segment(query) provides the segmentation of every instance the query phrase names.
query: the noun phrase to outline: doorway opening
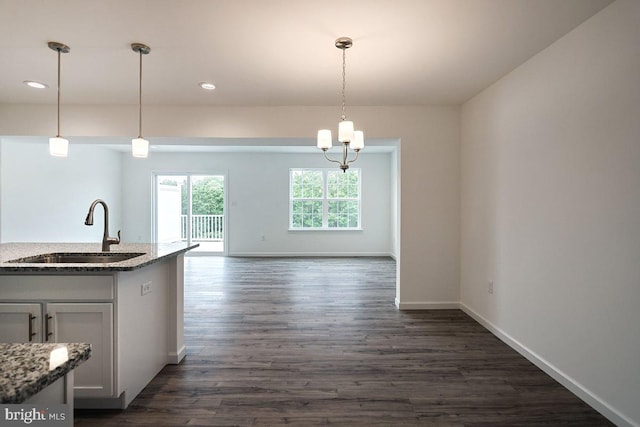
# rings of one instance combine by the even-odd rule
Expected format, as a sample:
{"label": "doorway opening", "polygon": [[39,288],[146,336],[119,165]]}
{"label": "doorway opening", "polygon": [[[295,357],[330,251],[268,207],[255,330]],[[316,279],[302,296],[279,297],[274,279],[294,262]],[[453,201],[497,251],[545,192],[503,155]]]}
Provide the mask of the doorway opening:
{"label": "doorway opening", "polygon": [[189,252],[195,254],[213,254],[222,255],[226,254],[226,227],[225,208],[226,196],[224,175],[180,174],[156,174],[155,179],[155,236],[158,243],[182,241],[191,245],[197,243],[201,246]]}

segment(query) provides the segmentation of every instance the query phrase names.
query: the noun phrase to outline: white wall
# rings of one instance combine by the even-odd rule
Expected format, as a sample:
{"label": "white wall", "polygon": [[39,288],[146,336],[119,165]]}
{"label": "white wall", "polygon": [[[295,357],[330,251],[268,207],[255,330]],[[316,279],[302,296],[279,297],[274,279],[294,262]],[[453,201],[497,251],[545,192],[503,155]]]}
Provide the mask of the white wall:
{"label": "white wall", "polygon": [[[550,372],[620,425],[640,425],[640,189],[640,2],[632,0],[617,1],[464,105],[462,111],[462,218],[461,300],[465,308]],[[494,294],[488,294],[487,280],[495,280]]]}
{"label": "white wall", "polygon": [[358,160],[352,167],[360,168],[362,175],[362,231],[288,231],[289,187],[289,168],[312,167],[332,167],[319,151],[308,154],[244,152],[238,153],[153,153],[144,161],[127,156],[123,157],[123,178],[126,183],[123,193],[123,207],[127,215],[124,224],[125,235],[148,242],[152,237],[151,206],[153,173],[188,172],[206,174],[225,174],[227,181],[227,206],[229,223],[225,230],[230,255],[390,255],[392,248],[391,213],[392,203],[391,196],[390,153],[371,154],[363,151]]}
{"label": "white wall", "polygon": [[[354,107],[350,108],[350,116],[365,132],[366,138],[384,138],[400,140],[399,177],[401,188],[399,199],[398,302],[402,308],[456,307],[459,299],[460,181],[459,109],[455,106]],[[335,107],[277,107],[149,106],[145,108],[145,136],[153,142],[154,136],[179,138],[188,137],[256,138],[313,138],[319,128],[334,128],[339,118],[339,109]],[[65,135],[72,140],[74,135],[118,137],[126,142],[136,131],[135,124],[130,118],[137,115],[137,106],[69,105],[65,107]],[[0,105],[0,135],[37,135],[46,136],[55,125],[55,106],[45,105]]]}
{"label": "white wall", "polygon": [[399,154],[397,149],[391,153],[390,160],[391,190],[391,211],[390,226],[392,235],[391,236],[391,243],[392,247],[391,252],[393,257],[397,259],[399,252],[399,205],[400,183],[399,174],[400,170],[399,163]]}
{"label": "white wall", "polygon": [[112,150],[83,145],[72,145],[68,158],[55,158],[49,155],[47,138],[17,138],[3,137],[0,141],[0,207],[1,242],[101,242],[103,232],[103,220],[102,207],[98,207],[92,228],[83,224],[93,199],[102,198],[107,202],[110,212],[110,233],[114,237],[120,226],[121,190],[121,178],[120,155]]}

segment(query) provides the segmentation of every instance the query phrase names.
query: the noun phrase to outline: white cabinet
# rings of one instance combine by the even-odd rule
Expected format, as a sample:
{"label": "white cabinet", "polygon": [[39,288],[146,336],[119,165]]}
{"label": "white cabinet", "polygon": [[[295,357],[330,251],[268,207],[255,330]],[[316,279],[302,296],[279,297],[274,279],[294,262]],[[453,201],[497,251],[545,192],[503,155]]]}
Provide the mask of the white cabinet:
{"label": "white cabinet", "polygon": [[[90,343],[92,347],[92,356],[75,370],[74,396],[78,398],[115,398],[114,359],[114,313],[113,286],[114,280],[112,276],[2,276],[3,280],[0,289],[0,342],[13,343],[43,342],[56,343]],[[90,299],[97,302],[84,302]]]}
{"label": "white cabinet", "polygon": [[47,338],[47,342],[77,343],[84,342],[92,344],[92,356],[74,371],[74,396],[83,398],[110,397],[113,393],[113,303],[46,303],[45,335],[49,334]]}
{"label": "white cabinet", "polygon": [[92,356],[74,371],[75,408],[114,408],[125,409],[163,367],[169,363],[180,363],[185,353],[183,334],[183,288],[184,254],[179,254],[130,271],[64,272],[0,273],[0,342],[27,342],[32,333],[32,342],[83,342],[92,344]]}
{"label": "white cabinet", "polygon": [[0,342],[9,343],[18,343],[41,342],[42,338],[41,330],[42,322],[42,315],[41,304],[31,303],[0,303]]}

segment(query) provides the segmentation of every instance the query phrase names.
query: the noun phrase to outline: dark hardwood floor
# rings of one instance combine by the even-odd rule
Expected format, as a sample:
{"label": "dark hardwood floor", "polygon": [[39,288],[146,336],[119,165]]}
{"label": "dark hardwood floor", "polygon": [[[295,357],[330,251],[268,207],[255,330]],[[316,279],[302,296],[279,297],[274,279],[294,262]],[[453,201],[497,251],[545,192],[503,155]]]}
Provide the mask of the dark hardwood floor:
{"label": "dark hardwood floor", "polygon": [[402,312],[395,308],[395,262],[388,258],[245,258],[197,257],[186,259],[185,334],[188,355],[180,365],[167,366],[125,411],[76,411],[75,426],[206,426],[219,425],[262,426],[286,425],[407,426],[603,426],[612,424],[461,311],[441,310]]}

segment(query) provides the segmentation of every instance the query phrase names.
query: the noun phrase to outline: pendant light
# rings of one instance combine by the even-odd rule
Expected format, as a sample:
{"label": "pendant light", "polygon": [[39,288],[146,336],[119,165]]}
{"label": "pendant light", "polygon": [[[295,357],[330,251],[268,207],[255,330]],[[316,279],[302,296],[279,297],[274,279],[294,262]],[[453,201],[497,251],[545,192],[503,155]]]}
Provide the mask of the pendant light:
{"label": "pendant light", "polygon": [[50,155],[58,157],[67,157],[68,153],[68,140],[60,136],[60,95],[61,93],[60,86],[61,78],[60,80],[61,60],[61,53],[68,53],[70,50],[69,46],[58,42],[48,42],[48,47],[57,52],[57,128],[57,132],[56,136],[49,139],[49,145]]}
{"label": "pendant light", "polygon": [[[342,51],[342,115],[338,130],[338,141],[343,144],[343,150],[342,161],[330,159],[327,155],[327,150],[332,147],[332,138],[331,131],[327,129],[318,130],[317,145],[323,152],[326,159],[331,162],[337,163],[344,173],[349,168],[349,164],[357,160],[359,151],[364,148],[364,139],[363,132],[358,130],[354,130],[354,125],[352,121],[347,120],[346,113],[346,98],[345,94],[346,84],[346,49],[352,47],[353,43],[352,39],[348,37],[341,37],[335,40],[335,46]],[[348,149],[349,147],[356,153],[354,159],[348,160]]]}
{"label": "pendant light", "polygon": [[131,47],[134,52],[139,53],[139,130],[137,138],[132,139],[132,153],[133,157],[144,158],[148,157],[149,148],[149,144],[148,140],[144,139],[142,135],[142,54],[150,54],[150,47],[144,44],[138,43],[132,43]]}

